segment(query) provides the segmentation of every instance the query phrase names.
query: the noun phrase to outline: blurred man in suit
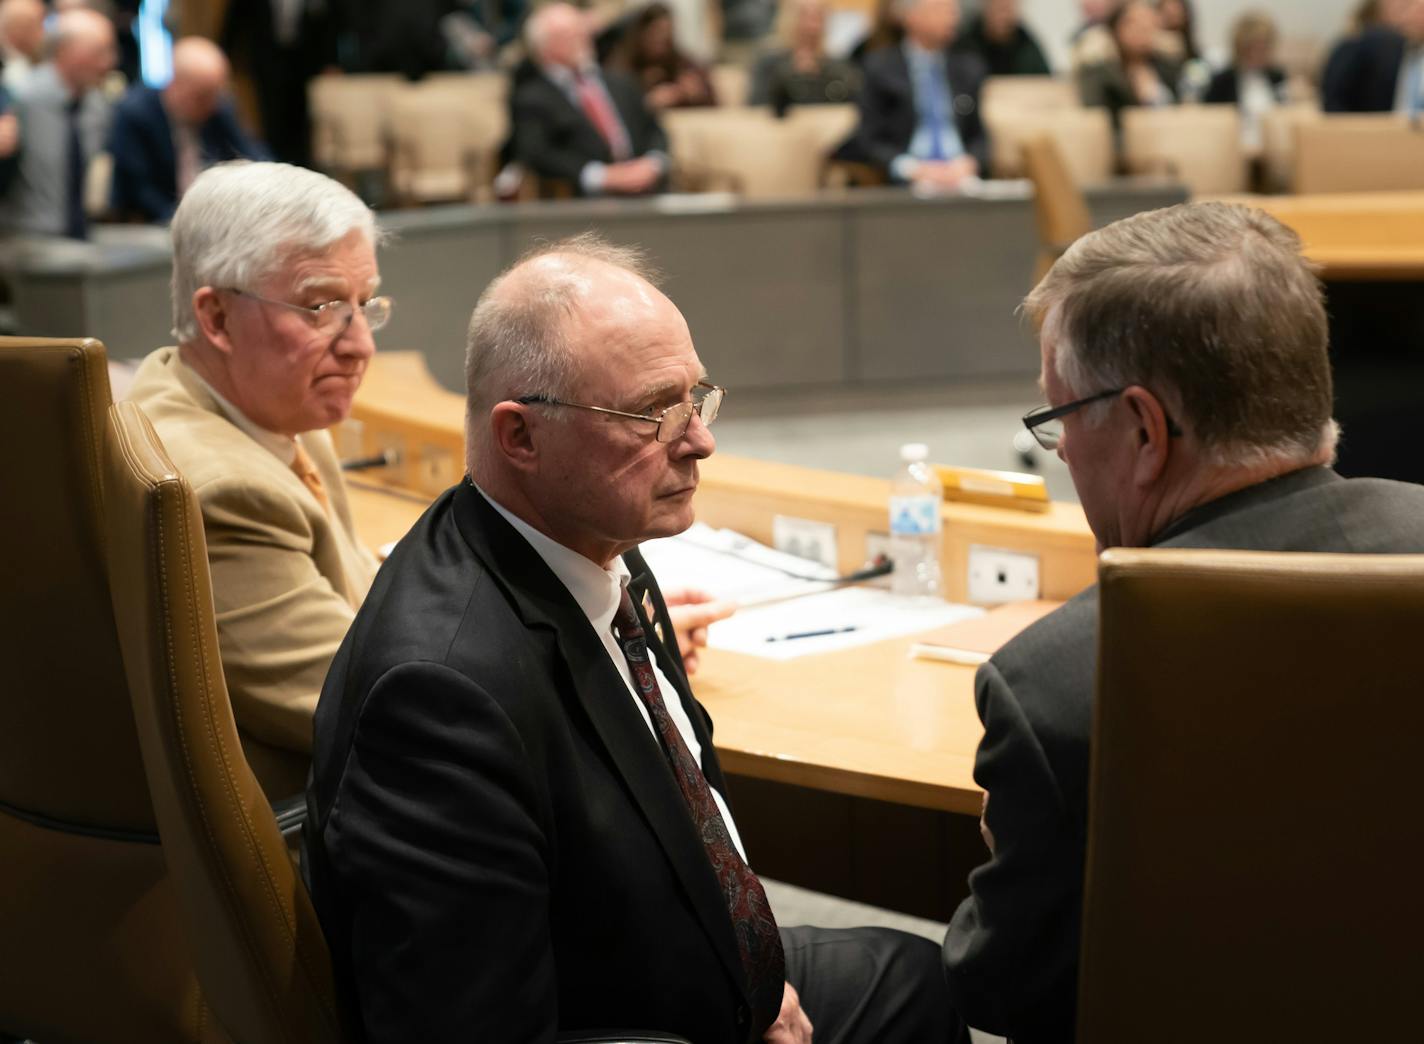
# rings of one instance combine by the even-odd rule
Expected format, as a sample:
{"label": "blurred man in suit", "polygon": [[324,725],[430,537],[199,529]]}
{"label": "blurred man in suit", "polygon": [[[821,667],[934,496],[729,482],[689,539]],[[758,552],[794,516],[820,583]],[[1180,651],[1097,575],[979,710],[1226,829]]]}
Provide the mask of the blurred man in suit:
{"label": "blurred man in suit", "polygon": [[860,122],[854,138],[839,154],[845,158],[864,160],[880,168],[891,181],[947,189],[956,188],[965,178],[987,171],[988,145],[979,110],[979,91],[986,73],[983,61],[977,54],[948,52],[959,23],[959,0],[893,0],[892,9],[905,29],[902,44],[871,52],[865,57],[863,86],[858,99]]}
{"label": "blurred man in suit", "polygon": [[93,10],[75,9],[57,16],[50,45],[52,57],[33,71],[14,94],[12,110],[18,118],[20,142],[13,177],[0,204],[0,230],[84,239],[89,235],[84,196],[88,163],[104,146],[112,110],[98,87],[114,66],[116,51],[113,23]]}
{"label": "blurred man in suit", "polygon": [[746,861],[711,738],[711,722],[690,691],[670,629],[660,589],[635,549],[643,540],[677,534],[691,525],[699,462],[715,449],[710,430],[724,393],[708,381],[681,313],[646,278],[637,255],[587,237],[551,246],[518,264],[485,290],[471,320],[467,358],[467,479],[441,496],[393,552],[333,664],[318,709],[303,863],[342,986],[366,1041],[553,1041],[558,1032],[612,1027],[670,1032],[707,1044],[811,1041],[876,1044],[944,1044],[954,1028],[934,943],[885,929],[778,929],[760,883]]}
{"label": "blurred man in suit", "polygon": [[527,19],[525,33],[532,62],[516,79],[510,100],[512,135],[508,154],[539,177],[564,181],[581,195],[637,195],[657,191],[667,175],[666,137],[645,103],[637,83],[619,73],[600,70],[595,60],[587,14],[565,3],[554,3],[539,9]]}
{"label": "blurred man in suit", "polygon": [[[1024,418],[1039,441],[1066,461],[1099,548],[1153,546],[1362,553],[1424,553],[1424,487],[1372,479],[1343,479],[1331,469],[1336,440],[1323,294],[1294,234],[1259,210],[1206,202],[1139,214],[1076,241],[1024,303],[1040,330],[1044,405]],[[1097,622],[1097,588],[1090,588],[1004,646],[977,674],[975,698],[985,729],[974,776],[986,792],[983,826],[991,860],[970,874],[971,896],[958,908],[945,941],[944,954],[952,996],[967,1024],[1026,1043],[1071,1041],[1074,1033]]]}
{"label": "blurred man in suit", "polygon": [[186,37],[173,47],[173,79],[161,90],[135,83],[116,108],[109,146],[114,165],[110,200],[116,213],[152,222],[167,222],[180,198],[201,171],[219,161],[262,158],[262,150],[240,128],[228,90],[229,64],[218,46],[203,37]]}
{"label": "blurred man in suit", "polygon": [[326,670],[374,576],[377,562],[357,538],[329,428],[346,417],[375,347],[372,335],[389,317],[391,301],[378,295],[375,216],[352,192],[323,175],[287,165],[243,162],[216,166],[198,176],[173,215],[173,313],[178,346],[159,349],[143,361],[128,395],[144,408],[173,460],[195,489],[203,512],[224,673],[249,763],[271,799],[302,792],[309,760],[312,715]]}
{"label": "blurred man in suit", "polygon": [[1322,83],[1322,108],[1328,112],[1397,112],[1416,117],[1424,110],[1424,0],[1397,0],[1390,6],[1387,19],[1362,31],[1359,36],[1342,44],[1329,59]]}

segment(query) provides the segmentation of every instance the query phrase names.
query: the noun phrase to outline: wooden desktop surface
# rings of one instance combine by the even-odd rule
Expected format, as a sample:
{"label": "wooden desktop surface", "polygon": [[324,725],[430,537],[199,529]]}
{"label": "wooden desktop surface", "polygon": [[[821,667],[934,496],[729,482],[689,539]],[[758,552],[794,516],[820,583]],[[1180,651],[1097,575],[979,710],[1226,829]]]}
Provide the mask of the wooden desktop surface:
{"label": "wooden desktop surface", "polygon": [[1301,236],[1305,255],[1321,267],[1323,278],[1343,281],[1370,280],[1390,281],[1424,279],[1424,192],[1367,192],[1286,196],[1245,196],[1221,198],[1264,209]]}
{"label": "wooden desktop surface", "polygon": [[[708,649],[692,686],[716,722],[714,738],[724,769],[742,776],[931,809],[977,815],[983,794],[972,779],[973,758],[982,732],[973,701],[974,668],[908,658],[910,637],[796,660],[776,661]],[[397,469],[349,476],[352,508],[362,537],[374,547],[400,538],[420,515],[433,495],[456,479],[463,398],[433,386],[417,354],[381,354],[353,410],[366,452],[399,442],[406,458]],[[862,565],[865,535],[884,525],[888,484],[881,480],[716,456],[705,462],[697,502],[698,517],[716,526],[731,526],[769,543],[772,514],[783,512],[835,522],[844,571]],[[944,505],[946,582],[951,598],[963,599],[964,563],[971,543],[1030,550],[1039,555],[1044,598],[1065,599],[1095,580],[1093,543],[1080,509],[1057,503],[1047,515],[965,504]]]}

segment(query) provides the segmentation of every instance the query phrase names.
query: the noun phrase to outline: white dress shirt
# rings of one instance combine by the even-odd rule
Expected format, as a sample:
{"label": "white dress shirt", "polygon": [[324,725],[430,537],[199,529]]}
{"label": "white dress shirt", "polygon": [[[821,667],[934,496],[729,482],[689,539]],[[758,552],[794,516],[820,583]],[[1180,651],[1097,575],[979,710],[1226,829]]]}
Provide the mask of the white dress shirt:
{"label": "white dress shirt", "polygon": [[[631,700],[661,747],[647,707],[636,692],[626,657],[613,635],[612,626],[623,592],[631,577],[622,558],[614,558],[612,570],[605,570],[584,556],[556,542],[507,510],[475,485],[487,502],[531,545],[573,597],[586,617],[623,681]],[[649,642],[649,654],[658,684],[670,717],[696,763],[702,766],[702,749],[677,691],[663,674]],[[745,862],[746,857],[742,842],[724,797],[709,781],[709,788],[733,842]]]}
{"label": "white dress shirt", "polygon": [[198,385],[212,397],[225,417],[233,424],[263,447],[271,452],[286,466],[290,468],[296,459],[297,441],[289,436],[269,431],[256,424],[220,394],[192,367],[183,360],[180,353],[178,361]]}

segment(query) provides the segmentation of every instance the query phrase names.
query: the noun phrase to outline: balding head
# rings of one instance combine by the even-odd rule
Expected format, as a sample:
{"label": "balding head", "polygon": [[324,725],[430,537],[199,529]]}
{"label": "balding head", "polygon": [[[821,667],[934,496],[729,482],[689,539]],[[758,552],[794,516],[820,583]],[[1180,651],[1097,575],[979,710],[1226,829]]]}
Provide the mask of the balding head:
{"label": "balding head", "polygon": [[216,111],[227,89],[229,76],[229,63],[221,49],[210,40],[196,36],[183,38],[173,48],[173,78],[164,90],[164,104],[172,118],[189,125],[201,125]]}
{"label": "balding head", "polygon": [[47,12],[41,0],[3,0],[0,4],[0,42],[7,50],[21,54],[33,62],[37,62],[40,58],[44,40],[44,20]]}
{"label": "balding head", "polygon": [[60,77],[73,93],[78,94],[96,87],[114,67],[117,56],[116,41],[112,21],[90,8],[64,10],[56,19],[52,47],[52,61]]}
{"label": "balding head", "polygon": [[578,69],[592,61],[593,50],[588,18],[585,13],[566,3],[552,3],[537,9],[526,22],[526,41],[531,55],[538,64]]}

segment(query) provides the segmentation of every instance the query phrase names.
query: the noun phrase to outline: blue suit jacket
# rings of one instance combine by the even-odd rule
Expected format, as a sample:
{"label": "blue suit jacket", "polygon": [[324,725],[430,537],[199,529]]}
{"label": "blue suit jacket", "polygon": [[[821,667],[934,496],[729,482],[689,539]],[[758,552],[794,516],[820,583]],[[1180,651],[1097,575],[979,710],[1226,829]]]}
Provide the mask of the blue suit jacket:
{"label": "blue suit jacket", "polygon": [[[127,92],[115,110],[109,145],[114,162],[110,204],[120,216],[136,216],[151,222],[166,222],[177,206],[177,163],[172,128],[158,90],[138,84]],[[242,131],[229,100],[225,100],[199,130],[199,144],[203,165],[241,158],[266,159],[266,151]]]}

